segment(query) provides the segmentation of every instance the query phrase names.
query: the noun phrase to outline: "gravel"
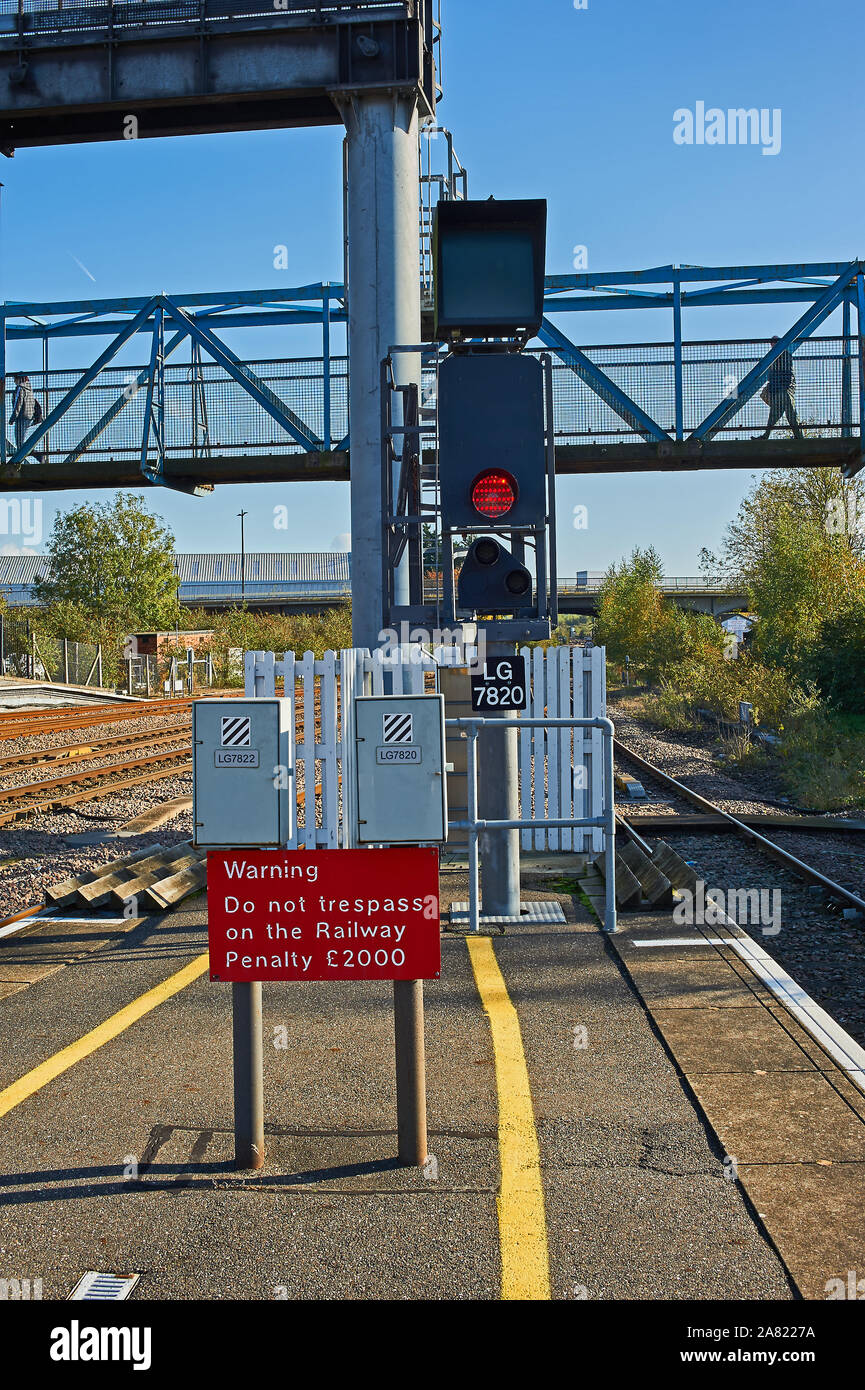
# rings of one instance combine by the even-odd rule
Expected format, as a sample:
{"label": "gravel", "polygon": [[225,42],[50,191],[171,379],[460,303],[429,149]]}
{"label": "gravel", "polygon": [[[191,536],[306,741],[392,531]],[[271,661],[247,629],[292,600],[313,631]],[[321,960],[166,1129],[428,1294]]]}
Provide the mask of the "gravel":
{"label": "gravel", "polygon": [[0,832],[0,919],[41,903],[46,885],[96,868],[100,865],[158,843],[170,846],[190,838],[193,830],[191,809],[181,812],[172,820],[142,834],[91,846],[69,845],[69,837],[92,831],[113,830],[145,811],[175,797],[192,796],[192,775],[187,774],[129,788],[127,792],[87,803],[76,809],[80,814],[71,811],[36,816],[7,825]]}
{"label": "gravel", "polygon": [[[697,869],[707,886],[727,891],[747,887],[780,892],[780,931],[773,931],[774,923],[741,923],[787,972],[860,1043],[865,1046],[865,919],[845,920],[839,908],[827,903],[827,892],[800,879],[733,832],[695,834],[671,830],[658,837],[653,831],[648,839],[662,838]],[[717,764],[711,733],[681,734],[659,729],[623,710],[618,701],[610,700],[608,708],[620,741],[663,770],[732,814],[775,812],[797,814],[797,808],[770,794],[761,797],[751,774],[740,778]],[[865,898],[865,835],[770,829],[766,832],[769,839],[856,894]],[[695,807],[640,772],[649,801],[628,805],[627,811],[637,828],[640,809],[657,814],[695,813]],[[759,779],[769,790],[778,784],[770,774]],[[623,761],[623,770],[637,771]]]}
{"label": "gravel", "polygon": [[[110,834],[140,814],[171,800],[192,795],[192,777],[188,773],[147,783],[61,811],[28,817],[0,828],[0,920],[43,902],[45,886],[70,876],[91,871],[108,862],[157,843],[170,846],[191,838],[193,831],[192,809],[182,810],[169,821],[134,837],[108,838],[101,844],[84,846],[70,843],[70,838],[91,832]],[[158,734],[189,722],[188,710],[174,716],[152,717],[0,741],[0,756],[85,744],[89,738]],[[147,756],[147,748],[131,750],[127,747],[68,762],[0,769],[0,785],[11,788]],[[177,745],[160,743],[152,750],[157,754],[190,742],[189,729],[178,728]],[[299,759],[296,770],[298,792],[304,790],[304,765]],[[146,766],[118,776],[140,776]],[[62,796],[63,788],[56,788],[56,796]],[[320,805],[316,822],[321,823]]]}

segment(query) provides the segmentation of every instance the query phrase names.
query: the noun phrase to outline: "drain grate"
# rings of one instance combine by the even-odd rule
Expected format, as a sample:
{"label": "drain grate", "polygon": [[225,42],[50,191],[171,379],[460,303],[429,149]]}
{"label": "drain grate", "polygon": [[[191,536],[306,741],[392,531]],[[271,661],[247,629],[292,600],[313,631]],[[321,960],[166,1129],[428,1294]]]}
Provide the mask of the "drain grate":
{"label": "drain grate", "polygon": [[[480,914],[480,927],[489,925],[557,923],[565,923],[566,919],[561,904],[557,902],[532,902],[522,902],[520,918],[516,917]],[[469,902],[458,901],[453,903],[450,910],[450,920],[453,925],[465,925],[469,919]]]}
{"label": "drain grate", "polygon": [[140,1274],[123,1275],[97,1271],[87,1271],[78,1282],[69,1297],[71,1301],[89,1300],[112,1301],[125,1301],[140,1280]]}

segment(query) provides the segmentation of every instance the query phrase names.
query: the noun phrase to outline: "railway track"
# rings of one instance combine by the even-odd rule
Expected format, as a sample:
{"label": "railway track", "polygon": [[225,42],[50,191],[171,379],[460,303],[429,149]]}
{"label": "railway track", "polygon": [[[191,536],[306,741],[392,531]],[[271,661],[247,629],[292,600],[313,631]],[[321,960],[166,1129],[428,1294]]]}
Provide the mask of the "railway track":
{"label": "railway track", "polygon": [[[858,895],[783,848],[743,819],[728,812],[667,773],[616,739],[614,746],[616,758],[637,768],[666,791],[696,807],[715,823],[709,829],[723,828],[731,830],[745,838],[762,853],[770,857],[801,879],[825,889],[829,895],[865,914],[865,898]],[[636,832],[637,839],[649,829],[640,823],[647,818],[631,811],[617,817],[626,830]],[[826,819],[822,827],[825,832],[846,833],[844,820]],[[675,817],[653,817],[651,828],[656,834],[665,819],[669,821],[669,832],[676,831]],[[807,825],[797,828],[814,830],[811,822],[817,819],[809,816]],[[791,817],[790,829],[796,829],[797,817]],[[776,826],[783,829],[782,818],[775,817]]]}
{"label": "railway track", "polygon": [[[190,738],[191,720],[183,719],[175,724],[149,731],[140,729],[45,749],[21,749],[0,758],[0,772],[31,767],[54,767],[78,761],[91,761],[115,752],[141,753],[140,757],[85,768],[14,787],[0,788],[0,827],[22,818],[73,807],[82,802],[124,793],[129,788],[191,772],[191,746],[187,741],[182,748],[165,747]],[[112,704],[69,707],[63,711],[3,712],[0,716],[0,742],[33,738],[50,733],[190,712],[193,699],[145,701],[123,707]],[[316,732],[320,723],[320,698],[316,697],[313,716]],[[297,719],[298,736],[302,735],[303,717],[298,706]]]}
{"label": "railway track", "polygon": [[0,741],[30,737],[105,724],[119,723],[189,711],[193,702],[189,699],[171,701],[143,702],[127,706],[113,706],[71,707],[70,712],[44,711],[29,712],[26,716],[17,713],[0,715]]}
{"label": "railway track", "polygon": [[[191,772],[191,746],[186,746],[85,770],[12,788],[0,789],[0,826],[36,813],[54,811],[62,807],[72,807],[83,802],[108,796],[142,784]],[[128,770],[137,774],[131,777],[117,777]],[[148,768],[145,773],[136,773],[139,768]],[[50,795],[62,788],[62,795]]]}
{"label": "railway track", "polygon": [[86,702],[76,705],[58,706],[51,708],[24,710],[9,710],[0,712],[0,726],[12,723],[26,722],[36,724],[75,715],[111,713],[145,709],[154,710],[162,707],[166,708],[187,706],[192,702],[187,699],[168,699],[158,700],[136,700],[118,704],[116,701],[96,702]]}
{"label": "railway track", "polygon": [[184,722],[150,734],[133,733],[91,740],[86,742],[41,750],[25,751],[0,757],[0,770],[35,765],[51,764],[83,759],[100,757],[108,753],[124,749],[131,752],[141,748],[148,748],[175,741],[191,735],[191,723]]}

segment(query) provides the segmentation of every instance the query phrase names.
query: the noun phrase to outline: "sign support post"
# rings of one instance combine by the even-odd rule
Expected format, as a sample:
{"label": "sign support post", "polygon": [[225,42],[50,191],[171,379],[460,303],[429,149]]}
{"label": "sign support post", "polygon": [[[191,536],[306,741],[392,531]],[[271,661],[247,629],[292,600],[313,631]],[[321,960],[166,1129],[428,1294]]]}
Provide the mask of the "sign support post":
{"label": "sign support post", "polygon": [[263,1167],[265,1155],[263,1105],[262,989],[261,982],[234,982],[232,986],[232,1000],[235,1163],[239,1169],[257,1169]]}
{"label": "sign support post", "polygon": [[401,1165],[422,1167],[427,1162],[428,1152],[426,1102],[423,985],[422,980],[394,980],[394,1017],[398,1135],[398,1155]]}

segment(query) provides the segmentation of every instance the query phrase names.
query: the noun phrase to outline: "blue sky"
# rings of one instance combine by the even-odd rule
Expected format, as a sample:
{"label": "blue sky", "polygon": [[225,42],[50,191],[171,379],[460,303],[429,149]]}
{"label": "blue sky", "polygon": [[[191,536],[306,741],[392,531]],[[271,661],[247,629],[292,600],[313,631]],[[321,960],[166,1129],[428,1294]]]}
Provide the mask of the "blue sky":
{"label": "blue sky", "polygon": [[[861,155],[864,119],[854,63],[862,7],[853,0],[718,0],[591,0],[579,10],[568,0],[444,0],[444,96],[438,118],[453,131],[473,197],[546,197],[549,202],[548,271],[571,271],[574,245],[587,246],[589,270],[622,270],[662,264],[748,264],[846,259],[865,254]],[[23,150],[0,164],[4,201],[0,234],[0,297],[38,300],[294,285],[342,278],[341,133],[340,127]],[[749,482],[748,473],[621,476],[559,480],[560,573],[599,569],[636,545],[656,544],[669,573],[695,573],[699,548],[716,545]],[[180,550],[238,549],[240,507],[244,507],[248,549],[327,549],[349,526],[348,486],[328,483],[219,488],[203,500],[152,489],[149,504],[171,524]],[[679,146],[672,141],[674,111],[702,100],[707,106],[781,108],[780,153],[765,157],[756,146]],[[668,319],[649,313],[568,316],[561,324],[580,342],[643,341],[669,336]],[[745,336],[783,329],[799,312],[790,307],[738,313],[707,309],[685,315],[685,337]],[[313,343],[295,329],[264,348],[274,356],[304,355]],[[58,365],[83,360],[88,340],[74,340],[52,359]],[[46,527],[55,509],[81,500],[81,493],[44,495]],[[566,523],[576,503],[589,507],[589,530],[574,532]],[[283,502],[291,509],[289,531],[273,531],[273,507]],[[289,269],[273,270],[273,247],[287,245]]]}

